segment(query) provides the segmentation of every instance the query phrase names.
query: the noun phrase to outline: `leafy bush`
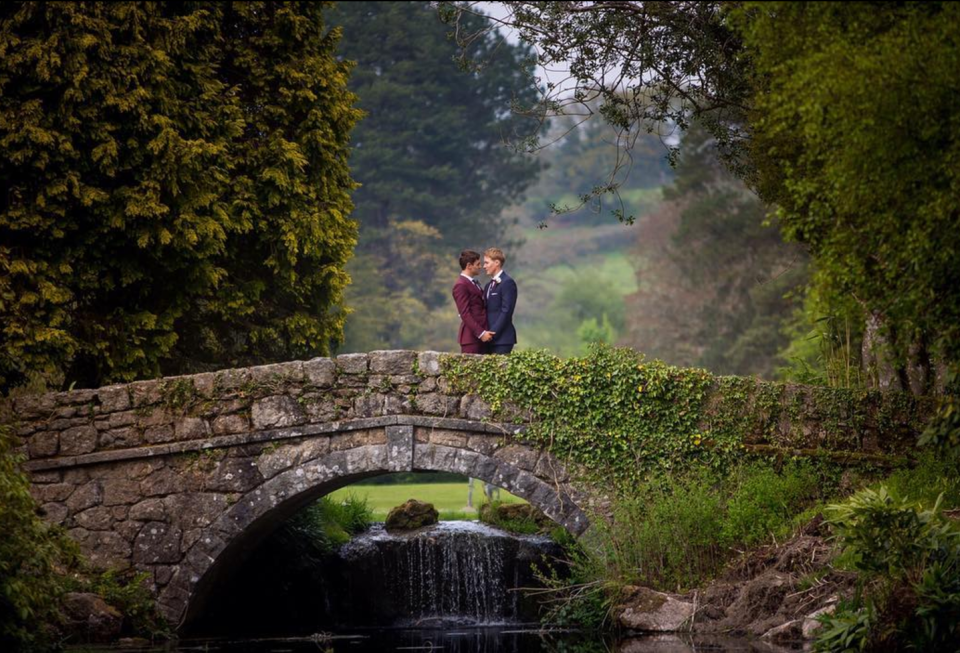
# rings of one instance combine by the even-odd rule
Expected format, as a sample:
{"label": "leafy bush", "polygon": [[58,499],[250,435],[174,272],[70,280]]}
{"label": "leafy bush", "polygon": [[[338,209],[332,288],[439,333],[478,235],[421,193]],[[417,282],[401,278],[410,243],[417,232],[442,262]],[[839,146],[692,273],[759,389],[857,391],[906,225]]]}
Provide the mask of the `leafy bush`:
{"label": "leafy bush", "polygon": [[571,575],[563,582],[547,577],[546,584],[556,590],[559,606],[547,616],[558,624],[577,617],[593,625],[602,622],[607,610],[627,585],[641,585],[662,591],[677,591],[699,586],[714,577],[740,549],[789,534],[798,515],[806,514],[824,498],[821,493],[827,487],[825,471],[809,463],[788,463],[779,470],[769,464],[757,462],[734,467],[726,476],[708,469],[652,479],[638,485],[630,496],[615,500],[612,520],[595,519],[593,530],[584,537],[582,548],[574,548],[570,558]]}
{"label": "leafy bush", "polygon": [[57,622],[59,597],[65,592],[64,578],[58,571],[73,568],[79,561],[78,547],[59,528],[48,525],[41,519],[36,503],[29,492],[29,480],[20,468],[22,457],[14,452],[16,437],[8,425],[0,425],[0,640],[0,649],[16,648],[43,647],[49,634],[48,626]]}
{"label": "leafy bush", "polygon": [[885,650],[908,648],[925,651],[955,651],[960,631],[960,527],[942,512],[943,494],[930,506],[894,495],[884,486],[862,490],[845,502],[829,507],[830,520],[852,565],[860,572],[857,597],[824,621],[825,627],[817,641],[817,650],[833,652]]}
{"label": "leafy bush", "polygon": [[722,540],[729,545],[753,546],[772,537],[788,536],[792,517],[804,511],[817,497],[820,480],[810,463],[791,463],[779,473],[767,466],[757,465],[740,468],[732,474],[729,481],[733,483],[732,495],[726,504],[726,515],[722,528]]}
{"label": "leafy bush", "polygon": [[319,557],[332,552],[349,540],[351,536],[367,529],[371,523],[373,514],[365,499],[351,494],[341,501],[337,501],[324,497],[301,512],[292,519],[278,532],[277,537],[286,541],[297,549],[304,549],[306,553],[313,553]]}

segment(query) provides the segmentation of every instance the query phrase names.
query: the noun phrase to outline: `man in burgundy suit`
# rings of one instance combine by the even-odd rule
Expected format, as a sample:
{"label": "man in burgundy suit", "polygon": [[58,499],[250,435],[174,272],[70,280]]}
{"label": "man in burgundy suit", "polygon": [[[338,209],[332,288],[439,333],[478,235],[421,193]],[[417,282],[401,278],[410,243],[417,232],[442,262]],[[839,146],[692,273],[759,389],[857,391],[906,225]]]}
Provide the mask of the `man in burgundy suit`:
{"label": "man in burgundy suit", "polygon": [[459,260],[462,272],[454,286],[452,292],[461,319],[458,338],[462,353],[485,354],[486,343],[493,338],[494,334],[487,330],[487,319],[483,291],[476,279],[482,267],[482,259],[480,254],[471,250],[464,250],[461,254]]}

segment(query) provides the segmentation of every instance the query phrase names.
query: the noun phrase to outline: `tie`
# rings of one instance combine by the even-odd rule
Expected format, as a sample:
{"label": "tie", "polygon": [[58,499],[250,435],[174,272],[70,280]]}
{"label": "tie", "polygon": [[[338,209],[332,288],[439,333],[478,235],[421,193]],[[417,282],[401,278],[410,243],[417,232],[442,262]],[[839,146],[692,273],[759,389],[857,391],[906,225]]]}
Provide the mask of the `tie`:
{"label": "tie", "polygon": [[479,283],[476,279],[472,279],[472,281],[478,289],[480,289],[482,293],[482,289],[482,288]]}

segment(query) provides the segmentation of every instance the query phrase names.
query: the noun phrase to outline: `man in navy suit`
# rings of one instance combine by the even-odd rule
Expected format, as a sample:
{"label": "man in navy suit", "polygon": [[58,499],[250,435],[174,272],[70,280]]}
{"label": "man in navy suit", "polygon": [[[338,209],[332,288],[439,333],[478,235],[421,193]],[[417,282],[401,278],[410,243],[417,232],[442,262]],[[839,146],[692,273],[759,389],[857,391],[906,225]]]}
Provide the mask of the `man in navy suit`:
{"label": "man in navy suit", "polygon": [[494,334],[488,330],[487,318],[484,305],[484,293],[477,279],[482,265],[480,253],[470,250],[463,250],[458,261],[462,271],[453,288],[452,292],[461,320],[458,336],[458,341],[461,346],[461,353],[481,354],[486,352],[487,343],[491,341]]}
{"label": "man in navy suit", "polygon": [[487,354],[509,354],[517,341],[516,332],[512,321],[518,295],[517,283],[503,271],[505,256],[500,248],[489,248],[484,253],[483,265],[486,273],[491,279],[484,289],[487,323],[489,329],[493,334],[492,340],[488,343]]}

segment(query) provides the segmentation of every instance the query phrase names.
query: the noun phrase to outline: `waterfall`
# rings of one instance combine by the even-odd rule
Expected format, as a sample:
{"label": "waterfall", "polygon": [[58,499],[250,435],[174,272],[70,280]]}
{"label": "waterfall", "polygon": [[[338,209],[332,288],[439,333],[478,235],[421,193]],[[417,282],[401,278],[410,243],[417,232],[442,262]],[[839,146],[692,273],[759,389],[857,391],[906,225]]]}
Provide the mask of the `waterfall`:
{"label": "waterfall", "polygon": [[341,548],[336,561],[327,568],[337,576],[336,591],[327,604],[334,606],[340,620],[351,624],[367,623],[413,626],[499,624],[536,620],[536,614],[526,606],[519,588],[535,586],[536,578],[530,567],[545,555],[556,554],[556,547],[549,538],[542,536],[517,536],[474,522],[442,522],[436,526],[411,533],[389,534],[378,524]]}

